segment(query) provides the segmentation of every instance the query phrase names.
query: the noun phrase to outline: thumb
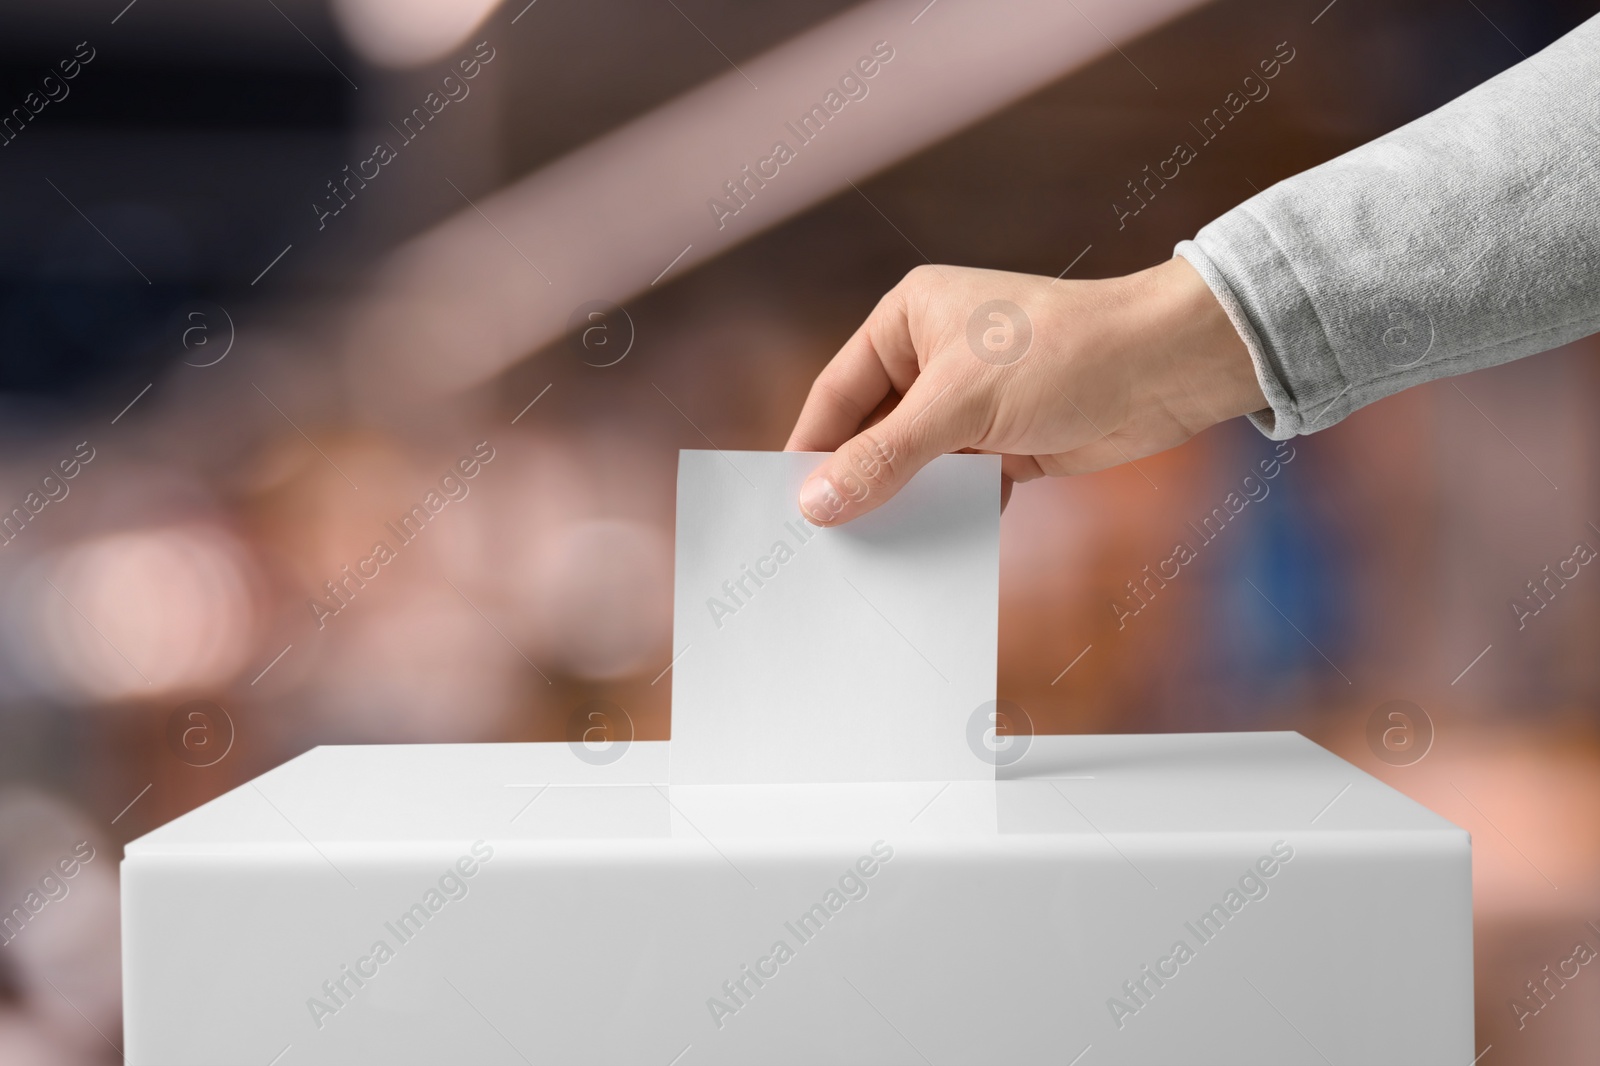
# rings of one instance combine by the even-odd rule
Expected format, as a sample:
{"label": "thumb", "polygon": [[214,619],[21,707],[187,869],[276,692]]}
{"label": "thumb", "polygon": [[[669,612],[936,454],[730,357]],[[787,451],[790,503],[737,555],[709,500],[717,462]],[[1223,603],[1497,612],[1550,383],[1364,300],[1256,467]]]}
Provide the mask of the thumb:
{"label": "thumb", "polygon": [[894,496],[916,472],[940,455],[968,446],[971,441],[950,385],[933,387],[927,374],[918,377],[901,401],[880,421],[857,434],[826,459],[804,482],[799,493],[800,511],[810,523],[821,526],[838,526],[873,510]]}

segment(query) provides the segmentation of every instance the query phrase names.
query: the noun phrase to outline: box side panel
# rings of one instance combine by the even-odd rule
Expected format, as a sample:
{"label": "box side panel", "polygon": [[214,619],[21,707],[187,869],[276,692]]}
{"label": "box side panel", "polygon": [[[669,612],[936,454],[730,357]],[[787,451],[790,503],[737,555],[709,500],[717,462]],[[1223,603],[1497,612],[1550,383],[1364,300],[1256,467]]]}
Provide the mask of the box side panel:
{"label": "box side panel", "polygon": [[1464,834],[1219,837],[1210,848],[1138,837],[1022,835],[962,848],[869,835],[792,856],[693,839],[618,843],[552,852],[522,845],[391,862],[317,857],[266,863],[201,860],[130,864],[125,884],[129,1062],[172,1065],[269,1062],[289,1047],[284,1063],[732,1063],[1069,1062],[1090,1047],[1083,1063],[1222,1063],[1268,1066],[1338,1062],[1428,1063],[1472,1061],[1470,864]]}

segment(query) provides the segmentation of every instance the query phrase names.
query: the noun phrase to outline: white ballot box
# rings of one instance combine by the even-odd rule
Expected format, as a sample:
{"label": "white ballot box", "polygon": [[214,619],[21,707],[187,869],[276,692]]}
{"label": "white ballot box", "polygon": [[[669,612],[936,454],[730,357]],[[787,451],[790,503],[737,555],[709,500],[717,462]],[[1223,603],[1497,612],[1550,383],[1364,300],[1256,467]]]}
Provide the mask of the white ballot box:
{"label": "white ballot box", "polygon": [[1293,732],[1038,738],[993,781],[668,785],[667,742],[631,743],[594,766],[566,744],[328,747],[313,750],[128,845],[123,865],[126,1055],[131,1066],[666,1064],[1263,1064],[1468,1066],[1474,1059],[1469,835]]}

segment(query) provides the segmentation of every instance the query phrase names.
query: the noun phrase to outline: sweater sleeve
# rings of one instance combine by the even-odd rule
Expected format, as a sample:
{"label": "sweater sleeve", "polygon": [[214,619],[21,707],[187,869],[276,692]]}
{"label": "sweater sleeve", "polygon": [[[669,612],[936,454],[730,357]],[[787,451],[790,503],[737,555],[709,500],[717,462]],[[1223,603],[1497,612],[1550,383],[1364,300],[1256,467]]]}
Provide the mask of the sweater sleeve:
{"label": "sweater sleeve", "polygon": [[1270,408],[1250,416],[1271,439],[1283,439],[1329,426],[1362,406],[1413,385],[1542,352],[1600,330],[1600,21],[1598,15],[1539,53],[1432,113],[1344,155],[1273,186],[1218,218],[1175,249],[1199,271],[1246,342]]}

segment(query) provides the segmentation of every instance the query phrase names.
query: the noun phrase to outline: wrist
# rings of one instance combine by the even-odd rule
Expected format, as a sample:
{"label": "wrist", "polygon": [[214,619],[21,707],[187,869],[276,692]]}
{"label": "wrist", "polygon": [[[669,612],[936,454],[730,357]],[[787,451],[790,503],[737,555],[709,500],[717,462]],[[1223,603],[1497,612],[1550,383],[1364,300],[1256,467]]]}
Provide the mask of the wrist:
{"label": "wrist", "polygon": [[1248,347],[1203,278],[1184,258],[1175,258],[1126,278],[1142,323],[1140,349],[1145,356],[1138,387],[1191,435],[1220,422],[1268,408]]}

